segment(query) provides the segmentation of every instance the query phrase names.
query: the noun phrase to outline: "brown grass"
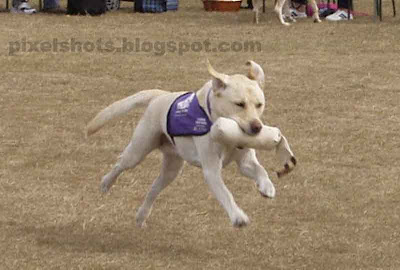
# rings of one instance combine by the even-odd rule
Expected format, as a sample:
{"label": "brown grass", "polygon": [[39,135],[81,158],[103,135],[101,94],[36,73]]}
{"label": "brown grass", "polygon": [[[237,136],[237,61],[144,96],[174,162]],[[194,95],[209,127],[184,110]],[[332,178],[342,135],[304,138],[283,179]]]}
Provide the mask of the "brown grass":
{"label": "brown grass", "polygon": [[[280,25],[271,10],[271,0],[267,4],[267,13],[261,15],[261,25],[253,26],[252,13],[248,10],[226,14],[204,12],[200,1],[182,1],[179,11],[162,14],[133,14],[129,2],[120,11],[99,17],[74,17],[40,14],[25,16],[1,13],[0,58],[2,79],[0,83],[0,269],[319,269],[400,269],[399,135],[400,109],[400,36],[399,19],[390,17],[390,1],[384,0],[384,23],[375,22],[371,16],[357,17],[353,22],[313,24],[309,18],[288,28]],[[269,103],[263,120],[282,129],[290,141],[299,161],[298,169],[279,181],[273,174],[276,164],[272,153],[259,152],[259,159],[270,172],[277,189],[277,197],[272,200],[261,198],[251,181],[241,177],[233,164],[224,171],[224,178],[239,204],[251,218],[251,226],[238,230],[232,228],[226,215],[207,189],[199,169],[186,166],[181,176],[158,198],[146,230],[136,229],[134,216],[158,171],[161,154],[154,152],[137,169],[126,172],[107,196],[99,193],[100,178],[109,170],[128,141],[142,111],[136,111],[103,129],[100,133],[86,140],[83,135],[85,124],[101,109],[112,102],[140,90],[157,87],[173,91],[198,89],[209,77],[204,64],[207,56],[218,70],[229,74],[245,72],[245,60],[252,59],[264,66],[267,77],[265,93]],[[20,52],[9,56],[9,43],[16,41],[45,41],[74,39],[94,42],[98,39],[119,43],[124,36],[130,40],[192,42],[208,40],[212,43],[255,40],[262,43],[262,52],[188,52],[182,55],[170,52],[158,57],[154,53]],[[355,2],[356,10],[372,14],[372,1]]]}

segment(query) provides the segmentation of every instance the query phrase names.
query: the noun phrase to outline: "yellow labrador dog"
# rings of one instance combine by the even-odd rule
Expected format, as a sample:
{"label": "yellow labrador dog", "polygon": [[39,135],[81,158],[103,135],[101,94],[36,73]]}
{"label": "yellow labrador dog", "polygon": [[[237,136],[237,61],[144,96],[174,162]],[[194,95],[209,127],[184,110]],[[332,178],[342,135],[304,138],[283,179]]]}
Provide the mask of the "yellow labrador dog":
{"label": "yellow labrador dog", "polygon": [[[275,6],[274,10],[277,14],[280,21],[283,25],[289,26],[291,24],[287,22],[286,23],[284,18],[286,18],[291,21],[293,22],[297,21],[291,16],[289,5],[291,0],[275,0]],[[258,24],[259,22],[259,10],[261,9],[263,0],[253,0],[253,1],[254,23]],[[319,17],[318,7],[315,1],[316,0],[311,0],[310,3],[312,7],[313,11],[313,14],[314,22],[318,23],[322,22],[321,21]]]}
{"label": "yellow labrador dog", "polygon": [[[182,168],[185,161],[202,169],[205,180],[212,192],[228,214],[233,226],[240,227],[249,224],[249,218],[237,205],[231,193],[224,184],[221,175],[221,169],[232,161],[237,163],[242,174],[254,180],[260,193],[264,196],[272,198],[275,196],[275,188],[266,171],[258,162],[254,149],[239,147],[237,145],[221,144],[211,138],[209,130],[213,122],[222,117],[227,118],[234,121],[246,136],[256,136],[261,133],[263,126],[260,118],[264,111],[265,101],[263,90],[264,80],[264,71],[256,62],[248,61],[249,71],[248,76],[240,75],[227,75],[217,72],[208,62],[208,71],[212,78],[197,93],[171,92],[156,89],[142,91],[112,104],[100,112],[88,125],[86,131],[88,136],[93,134],[109,121],[139,106],[148,106],[134,131],[131,141],[121,155],[119,160],[110,172],[104,176],[101,182],[101,190],[106,193],[115,182],[118,176],[126,169],[135,168],[153,149],[160,149],[163,154],[162,168],[159,176],[155,180],[143,203],[137,212],[136,219],[138,226],[143,227],[146,219],[150,214],[152,205],[158,194],[176,178]],[[289,164],[294,166],[296,162],[291,151],[286,151],[285,168],[289,170]]]}

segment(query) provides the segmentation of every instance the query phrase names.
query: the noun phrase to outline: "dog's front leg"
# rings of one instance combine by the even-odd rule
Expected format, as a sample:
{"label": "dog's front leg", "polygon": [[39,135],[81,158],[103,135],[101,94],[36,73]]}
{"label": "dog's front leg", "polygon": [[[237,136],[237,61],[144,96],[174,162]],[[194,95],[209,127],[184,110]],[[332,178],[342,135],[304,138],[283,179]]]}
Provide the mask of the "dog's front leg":
{"label": "dog's front leg", "polygon": [[277,0],[274,9],[277,14],[280,21],[283,25],[287,26],[291,25],[290,24],[284,21],[283,16],[283,9],[285,2],[285,1],[289,1],[287,0]]}
{"label": "dog's front leg", "polygon": [[258,24],[259,22],[259,11],[261,7],[260,6],[260,2],[262,1],[258,0],[254,0],[252,1],[253,7],[253,11],[254,15],[253,19],[253,23]]}
{"label": "dog's front leg", "polygon": [[258,24],[259,22],[259,8],[257,7],[253,7],[253,14],[254,12],[253,22],[254,24]]}
{"label": "dog's front leg", "polygon": [[[206,181],[210,189],[213,193],[217,199],[224,208],[228,215],[234,227],[239,227],[246,226],[249,222],[249,218],[237,205],[231,193],[227,188],[222,179],[221,174],[221,164],[214,163],[213,165],[209,164],[203,166],[203,173]],[[217,160],[214,161],[217,162]]]}
{"label": "dog's front leg", "polygon": [[250,149],[246,148],[248,149],[238,150],[236,157],[236,162],[242,174],[247,177],[254,180],[260,193],[265,197],[274,198],[276,192],[275,188],[266,171],[260,164],[256,156],[256,153],[254,149]]}
{"label": "dog's front leg", "polygon": [[284,4],[282,9],[282,13],[283,13],[285,18],[289,21],[294,23],[295,21],[296,23],[296,19],[291,15],[290,6],[290,0],[286,0]]}
{"label": "dog's front leg", "polygon": [[210,189],[227,213],[234,227],[239,227],[246,226],[249,222],[248,216],[237,205],[231,193],[224,183],[221,174],[223,160],[222,162],[221,156],[224,154],[220,151],[222,147],[210,140],[208,136],[202,136],[194,139],[200,159],[205,180]]}
{"label": "dog's front leg", "polygon": [[319,15],[319,10],[317,5],[315,1],[316,0],[311,0],[310,3],[311,1],[311,5],[313,12],[313,16],[315,24],[316,23],[320,23],[321,21]]}
{"label": "dog's front leg", "polygon": [[278,158],[284,166],[284,168],[282,171],[278,171],[277,173],[278,177],[281,177],[287,174],[293,170],[297,163],[297,161],[290,147],[286,138],[282,135],[281,140],[278,144],[276,148],[276,153],[278,157]]}

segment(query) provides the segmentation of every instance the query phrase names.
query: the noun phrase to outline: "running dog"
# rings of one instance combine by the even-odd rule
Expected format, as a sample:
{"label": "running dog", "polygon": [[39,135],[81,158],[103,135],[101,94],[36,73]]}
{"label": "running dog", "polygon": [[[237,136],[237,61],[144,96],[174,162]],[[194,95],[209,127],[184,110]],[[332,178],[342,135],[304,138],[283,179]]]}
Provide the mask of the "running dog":
{"label": "running dog", "polygon": [[[247,148],[243,145],[225,144],[213,140],[210,131],[213,122],[221,118],[228,118],[236,123],[243,135],[255,137],[262,132],[263,124],[260,118],[264,112],[265,100],[263,91],[264,81],[264,72],[258,64],[248,60],[249,72],[247,76],[238,74],[229,76],[218,72],[208,63],[208,71],[212,78],[198,92],[169,92],[157,89],[141,91],[124,99],[115,102],[97,114],[95,118],[91,120],[86,128],[86,135],[93,134],[111,120],[139,106],[148,106],[134,131],[130,142],[111,171],[102,178],[101,185],[102,192],[107,192],[115,182],[117,178],[124,170],[134,168],[153,150],[160,149],[163,155],[162,168],[160,174],[155,180],[136,216],[137,225],[142,228],[151,211],[152,205],[158,194],[176,178],[183,166],[185,161],[192,165],[202,168],[204,178],[210,189],[227,213],[234,227],[246,226],[249,222],[249,218],[236,203],[231,193],[225,185],[221,176],[221,169],[232,161],[236,162],[242,174],[254,180],[260,193],[264,196],[274,198],[276,191],[265,169],[259,163],[254,149]],[[289,148],[282,161],[285,168],[284,173],[289,171],[297,163]],[[276,143],[278,149],[281,144],[288,148],[286,141],[281,143],[279,138]]]}

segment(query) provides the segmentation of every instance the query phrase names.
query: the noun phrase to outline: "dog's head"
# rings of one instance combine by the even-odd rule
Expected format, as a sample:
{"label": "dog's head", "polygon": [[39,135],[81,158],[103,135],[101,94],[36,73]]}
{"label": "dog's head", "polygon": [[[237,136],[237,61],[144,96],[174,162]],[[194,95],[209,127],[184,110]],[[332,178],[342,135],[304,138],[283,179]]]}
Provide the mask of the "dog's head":
{"label": "dog's head", "polygon": [[243,131],[250,135],[256,135],[261,131],[263,124],[261,120],[261,116],[264,110],[265,104],[265,97],[262,89],[264,85],[264,72],[258,64],[252,61],[246,63],[249,67],[249,71],[247,76],[241,75],[234,75],[230,76],[225,74],[219,73],[218,74],[208,61],[208,70],[212,78],[212,89],[213,93],[212,110],[217,117],[225,117],[235,120]]}

